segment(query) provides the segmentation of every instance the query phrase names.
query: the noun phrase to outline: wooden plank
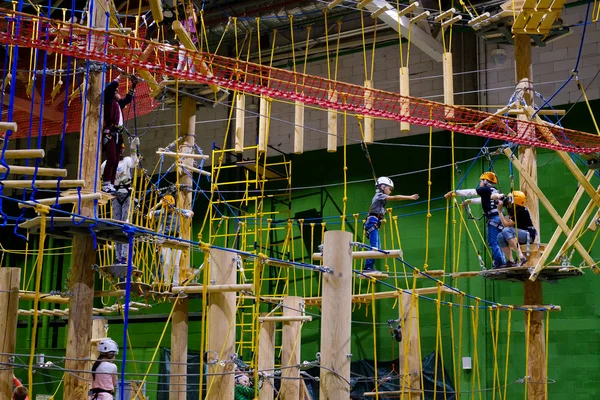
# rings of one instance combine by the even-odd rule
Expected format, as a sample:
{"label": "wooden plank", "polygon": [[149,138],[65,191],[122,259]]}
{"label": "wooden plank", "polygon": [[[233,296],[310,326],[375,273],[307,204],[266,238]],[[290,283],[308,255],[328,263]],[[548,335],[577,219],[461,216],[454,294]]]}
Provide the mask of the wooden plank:
{"label": "wooden plank", "polygon": [[246,102],[245,99],[245,94],[241,93],[236,93],[235,110],[235,142],[234,149],[235,153],[241,153],[243,152],[245,140],[244,141],[245,125],[245,106]]}
{"label": "wooden plank", "polygon": [[[47,168],[37,168],[37,172],[35,167],[18,166],[8,165],[9,174],[28,175],[32,175],[36,172],[36,176],[64,177],[68,176],[67,175],[67,169]],[[0,165],[0,173],[3,173],[7,171],[6,167]]]}
{"label": "wooden plank", "polygon": [[[453,78],[454,80],[453,71],[453,58],[451,52],[444,52],[442,65],[443,67],[443,81],[444,99],[444,103],[450,106],[454,106],[454,91]],[[444,112],[446,119],[454,119],[454,107],[447,107]]]}
{"label": "wooden plank", "polygon": [[300,339],[302,322],[295,319],[301,317],[304,300],[298,296],[288,296],[283,299],[283,318],[288,318],[292,321],[284,323],[282,335],[281,362],[282,367],[281,376],[281,387],[279,397],[283,400],[294,400],[299,398],[300,390],[299,377],[300,379],[300,370],[294,367],[300,364],[300,349],[301,341]]}
{"label": "wooden plank", "polygon": [[304,104],[296,99],[295,106],[295,115],[294,138],[294,154],[303,154],[304,134],[304,119],[305,115],[304,108]]}
{"label": "wooden plank", "polygon": [[[571,232],[559,250],[558,255],[562,254],[570,248],[573,244],[579,238],[579,234],[582,230],[586,224],[588,220],[595,212],[597,208],[591,199],[588,204],[580,216],[577,222],[573,227]],[[600,185],[598,189],[600,193]],[[555,257],[555,261],[559,262],[558,261]]]}
{"label": "wooden plank", "polygon": [[[215,292],[209,294],[208,319],[208,324],[210,328],[208,332],[207,351],[213,351],[219,354],[230,355],[235,352],[236,328],[236,294],[232,292]],[[223,366],[219,363],[212,365],[208,365],[208,373],[217,375],[209,375],[206,386],[211,388],[206,395],[206,400],[234,400],[234,375],[230,373],[234,371],[234,364],[228,362]],[[229,252],[212,248],[210,251],[209,262],[210,279],[214,281],[216,285],[232,285],[236,284],[237,265],[235,259]]]}
{"label": "wooden plank", "polygon": [[261,95],[259,103],[259,131],[258,148],[259,152],[263,152],[267,151],[268,140],[270,127],[270,115],[271,101],[266,95]]}
{"label": "wooden plank", "polygon": [[171,358],[170,362],[171,368],[170,373],[169,396],[169,400],[185,400],[187,397],[187,364],[188,342],[188,334],[189,298],[176,300],[173,313],[171,328]]}
{"label": "wooden plank", "polygon": [[[327,148],[327,152],[337,152],[338,134],[338,121],[337,110],[333,109],[329,109],[327,113],[328,125]],[[330,92],[330,97],[332,102],[337,102],[337,93],[334,91]]]}
{"label": "wooden plank", "polygon": [[[370,116],[364,116],[364,139],[365,143],[373,143],[374,139],[374,118]],[[365,90],[364,99],[365,106],[368,110],[373,108],[373,93],[371,89],[373,88],[373,80],[365,80],[364,83]]]}
{"label": "wooden plank", "polygon": [[[207,293],[218,293],[248,291],[253,291],[253,284],[226,284],[220,285],[212,284],[207,286],[206,288]],[[205,286],[201,285],[188,285],[186,286],[176,286],[172,288],[172,292],[176,294],[182,292],[188,294],[199,294],[203,293]]]}
{"label": "wooden plank", "polygon": [[[97,345],[101,340],[107,338],[107,332],[104,326],[108,326],[108,320],[105,318],[93,318],[92,323],[92,343],[94,344],[91,349],[91,362],[95,361],[99,355]],[[92,364],[88,367],[91,368]],[[63,309],[59,311],[64,311]]]}
{"label": "wooden plank", "polygon": [[22,150],[6,150],[3,155],[6,160],[21,159],[30,159],[41,158],[45,157],[45,151],[42,149],[26,149]]}
{"label": "wooden plank", "polygon": [[0,369],[0,397],[3,399],[12,399],[12,377],[13,369],[8,367],[12,363],[10,354],[16,354],[18,310],[19,308],[19,292],[21,268],[13,268],[5,267],[0,269],[0,363],[5,367]]}
{"label": "wooden plank", "polygon": [[326,367],[321,369],[320,382],[320,397],[326,399],[343,399],[348,398],[351,389],[348,384],[350,381],[351,345],[352,287],[352,253],[350,244],[353,235],[349,232],[335,231],[326,231],[324,238],[324,264],[330,267],[335,273],[322,275],[322,283],[321,356],[321,366]]}
{"label": "wooden plank", "polygon": [[[58,180],[35,180],[35,187],[41,189],[56,189],[60,182],[60,189],[61,188],[73,188],[82,187],[86,184],[84,180],[62,180],[59,182]],[[5,181],[0,181],[0,185],[4,186],[4,188],[11,189],[27,189],[32,187],[33,180],[3,180]]]}
{"label": "wooden plank", "polygon": [[[400,113],[401,117],[406,117],[407,119],[410,115],[410,102],[409,98],[410,94],[409,69],[408,67],[401,67],[399,71],[400,71],[399,79],[400,85],[400,95],[403,96],[400,101],[401,101],[400,108],[401,106]],[[410,131],[410,124],[406,122],[400,122],[400,131],[405,133]]]}
{"label": "wooden plank", "polygon": [[[267,374],[271,375],[275,365],[275,322],[263,322],[260,326],[259,338],[258,347],[259,345],[258,362],[258,371],[267,371]],[[275,384],[273,378],[270,377],[263,380],[263,386],[259,393],[259,400],[274,400],[274,394]]]}
{"label": "wooden plank", "polygon": [[158,23],[162,22],[164,18],[161,0],[149,0],[151,12],[154,20]]}
{"label": "wooden plank", "polygon": [[5,132],[10,131],[14,132],[12,133],[17,132],[17,123],[15,122],[0,122],[0,132],[4,133]]}
{"label": "wooden plank", "polygon": [[399,319],[404,319],[403,340],[408,340],[408,353],[406,353],[404,344],[399,346],[399,363],[400,389],[409,395],[408,399],[420,399],[421,393],[420,364],[419,333],[419,320],[418,307],[414,303],[418,302],[418,298],[413,299],[413,294],[402,293],[401,296],[402,307],[398,307],[399,315]]}
{"label": "wooden plank", "polygon": [[97,200],[102,198],[102,193],[93,193],[91,194],[83,194],[80,196],[62,196],[57,199],[55,197],[37,200],[36,202],[30,201],[23,203],[19,203],[19,208],[29,208],[34,207],[38,204],[47,205],[51,206],[57,203],[59,204],[78,203],[79,201],[83,202],[93,200]]}

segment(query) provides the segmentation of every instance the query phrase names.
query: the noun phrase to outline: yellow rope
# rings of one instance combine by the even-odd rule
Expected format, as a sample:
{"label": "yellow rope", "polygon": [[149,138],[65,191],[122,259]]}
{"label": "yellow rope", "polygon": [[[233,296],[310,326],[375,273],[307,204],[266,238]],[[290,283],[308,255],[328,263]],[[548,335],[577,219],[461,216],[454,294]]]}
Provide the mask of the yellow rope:
{"label": "yellow rope", "polygon": [[574,72],[576,83],[581,92],[589,112],[595,128],[598,135],[600,135],[600,129],[597,122],[593,111],[590,104],[583,85],[580,81],[579,78],[578,74]]}
{"label": "yellow rope", "polygon": [[530,334],[531,318],[532,310],[528,308],[527,313],[527,326],[525,334],[526,340],[526,372],[524,390],[524,400],[528,399],[527,398],[528,392],[529,374],[530,373],[529,368],[529,356]]}
{"label": "yellow rope", "polygon": [[549,308],[546,312],[546,325],[545,348],[545,374],[546,378],[544,382],[544,398],[547,400],[548,398],[548,372],[549,350],[549,332],[550,314],[551,312]]}
{"label": "yellow rope", "polygon": [[343,210],[341,218],[342,226],[342,231],[346,231],[346,223],[347,201],[348,200],[347,193],[347,172],[348,168],[347,159],[347,116],[346,111],[344,111],[343,126],[343,164],[344,162],[343,171]]}
{"label": "yellow rope", "polygon": [[506,354],[505,364],[504,387],[504,393],[503,400],[506,400],[507,396],[508,388],[508,376],[509,364],[510,344],[511,330],[512,314],[513,306],[509,306],[508,309],[508,318],[507,316],[508,321],[507,325]]}
{"label": "yellow rope", "polygon": [[[424,271],[427,271],[429,266],[428,265],[429,255],[430,221],[432,217],[431,208],[431,189],[432,183],[431,179],[432,173],[432,155],[433,127],[430,127],[429,138],[428,168],[428,182],[427,180],[428,188],[427,203],[426,226],[425,251]],[[432,115],[432,108],[430,108],[430,119]]]}
{"label": "yellow rope", "polygon": [[[378,370],[377,347],[377,328],[376,315],[375,302],[376,304],[375,297],[375,284],[372,285],[371,300],[371,304],[373,327],[373,335],[374,357],[374,374],[375,392],[375,396],[376,400],[380,399],[379,398],[379,386],[380,384],[378,378]],[[372,279],[374,282],[375,280],[373,277]]]}

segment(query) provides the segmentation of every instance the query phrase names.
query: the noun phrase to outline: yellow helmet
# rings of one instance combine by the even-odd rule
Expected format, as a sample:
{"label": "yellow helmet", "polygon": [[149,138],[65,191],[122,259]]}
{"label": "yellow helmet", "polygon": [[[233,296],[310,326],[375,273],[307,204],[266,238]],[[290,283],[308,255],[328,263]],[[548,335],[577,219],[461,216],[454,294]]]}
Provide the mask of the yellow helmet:
{"label": "yellow helmet", "polygon": [[513,203],[519,206],[525,206],[526,202],[526,196],[524,192],[520,191],[513,191],[512,193]]}
{"label": "yellow helmet", "polygon": [[168,205],[175,205],[175,200],[173,196],[171,195],[165,195],[162,199],[163,204]]}
{"label": "yellow helmet", "polygon": [[481,173],[480,180],[487,180],[492,183],[497,185],[498,181],[496,174],[493,172],[489,171],[482,174]]}

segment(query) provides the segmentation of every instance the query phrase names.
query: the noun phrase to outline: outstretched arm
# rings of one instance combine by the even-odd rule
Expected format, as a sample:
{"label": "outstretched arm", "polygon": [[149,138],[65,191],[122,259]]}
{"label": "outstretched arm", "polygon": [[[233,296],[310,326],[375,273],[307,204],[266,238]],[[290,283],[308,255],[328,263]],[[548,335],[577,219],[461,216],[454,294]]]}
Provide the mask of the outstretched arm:
{"label": "outstretched arm", "polygon": [[418,194],[414,194],[412,195],[397,195],[389,196],[388,195],[387,200],[393,201],[410,200],[417,200],[419,199],[419,195]]}

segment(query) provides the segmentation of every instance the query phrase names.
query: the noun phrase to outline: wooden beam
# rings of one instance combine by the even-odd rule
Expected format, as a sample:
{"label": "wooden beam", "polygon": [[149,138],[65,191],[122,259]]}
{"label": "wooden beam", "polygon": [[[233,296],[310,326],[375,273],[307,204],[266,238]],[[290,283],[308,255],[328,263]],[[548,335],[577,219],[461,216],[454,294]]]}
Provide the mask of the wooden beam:
{"label": "wooden beam", "polygon": [[[371,259],[378,258],[376,259],[385,258],[401,258],[403,254],[401,250],[384,250],[388,253],[384,253],[380,251],[368,250],[370,251],[355,251],[351,252],[351,257],[354,259]],[[313,253],[312,258],[315,260],[323,260],[324,258],[323,253]]]}
{"label": "wooden beam", "polygon": [[235,99],[236,97],[235,106],[235,149],[234,149],[236,153],[241,153],[243,152],[245,140],[244,141],[245,127],[245,109],[246,107],[245,94],[241,93],[237,93]]}
{"label": "wooden beam", "polygon": [[[236,331],[236,294],[232,292],[215,292],[209,294],[208,319],[208,324],[210,328],[208,332],[207,351],[213,351],[224,356],[228,359],[235,351]],[[234,365],[228,362],[224,365],[218,364],[208,365],[208,373],[217,375],[209,375],[206,386],[211,388],[206,395],[206,400],[232,400],[234,395],[234,374],[233,376]],[[210,253],[208,266],[211,280],[217,285],[232,285],[236,284],[237,267],[236,260],[230,252],[212,248]]]}
{"label": "wooden beam", "polygon": [[55,189],[60,183],[60,188],[72,188],[83,187],[85,183],[84,180],[61,180],[60,182],[57,180],[35,180],[35,184],[33,180],[3,180],[5,181],[0,181],[0,185],[4,186],[4,188],[17,189],[26,189],[31,188],[34,183],[36,188],[43,189]]}
{"label": "wooden beam", "polygon": [[84,202],[92,200],[99,200],[103,197],[101,193],[92,193],[90,194],[83,194],[79,196],[62,196],[57,199],[55,197],[37,200],[35,201],[37,202],[29,201],[23,203],[19,203],[19,208],[29,208],[34,207],[38,204],[47,205],[51,206],[57,203],[59,204],[78,203],[79,201]]}
{"label": "wooden beam", "polygon": [[150,7],[153,18],[157,23],[157,24],[163,21],[164,17],[163,13],[162,4],[161,0],[149,0],[150,4]]}
{"label": "wooden beam", "polygon": [[266,152],[267,150],[268,141],[270,126],[271,99],[264,95],[261,95],[259,103],[259,128],[258,151],[261,152]]}
{"label": "wooden beam", "polygon": [[[262,322],[260,326],[258,347],[259,345],[258,360],[258,371],[266,371],[270,374],[274,370],[275,360],[275,322]],[[275,383],[273,378],[270,377],[263,380],[263,386],[259,393],[259,400],[273,400],[274,398]]]}
{"label": "wooden beam", "polygon": [[[401,101],[400,107],[400,113],[401,117],[410,117],[410,100],[409,98],[410,94],[409,67],[402,67],[399,69],[400,73],[399,77],[400,87],[400,95],[403,96],[400,101]],[[400,129],[401,133],[406,133],[410,131],[410,124],[407,122],[400,122]]]}
{"label": "wooden beam", "polygon": [[[453,60],[452,53],[447,51],[443,53],[443,59],[442,63],[443,69],[443,79],[444,101],[445,105],[454,106],[454,97],[453,74]],[[454,107],[447,107],[444,112],[446,119],[454,119]]]}
{"label": "wooden beam", "polygon": [[45,151],[42,149],[25,149],[23,150],[6,150],[4,153],[4,157],[6,160],[21,159],[32,159],[41,158],[45,157]]}
{"label": "wooden beam", "polygon": [[0,132],[4,133],[5,132],[9,131],[9,130],[13,132],[13,133],[17,132],[17,123],[15,122],[0,122]]}
{"label": "wooden beam", "polygon": [[295,106],[295,115],[294,138],[294,154],[303,154],[304,134],[304,119],[305,115],[304,108],[304,104],[296,99]]}
{"label": "wooden beam", "polygon": [[[549,214],[553,218],[560,228],[566,235],[570,234],[571,230],[563,220],[552,205],[533,179],[524,169],[519,160],[512,156],[510,149],[505,149],[504,154],[512,161],[513,165],[520,173],[520,177],[528,183],[531,191],[536,194],[539,200],[545,207]],[[575,247],[578,252],[589,265],[594,265],[595,263],[586,250],[579,242],[575,242]]]}
{"label": "wooden beam", "polygon": [[169,151],[164,150],[166,149],[159,148],[156,152],[156,154],[161,155],[172,157],[186,158],[202,160],[206,160],[210,158],[210,156],[208,155],[190,153],[178,152],[180,153]]}
{"label": "wooden beam", "polygon": [[187,365],[188,343],[188,334],[189,298],[184,298],[175,301],[174,309],[172,318],[171,337],[171,363],[169,393],[169,400],[183,400],[187,399]]}
{"label": "wooden beam", "polygon": [[413,294],[402,293],[401,297],[402,307],[398,307],[399,315],[399,319],[404,320],[403,335],[403,340],[408,340],[408,352],[405,352],[405,345],[399,346],[399,374],[401,378],[400,385],[400,389],[406,393],[408,399],[421,399],[420,359],[419,338],[419,315],[416,294],[413,301]]}
{"label": "wooden beam", "polygon": [[[371,116],[364,116],[364,140],[366,144],[373,143],[374,139],[374,118]],[[373,89],[373,80],[365,80],[364,83],[365,90],[364,99],[365,106],[368,110],[373,108],[373,93],[371,89]]]}
{"label": "wooden beam", "polygon": [[[40,295],[39,302],[49,303],[62,304],[69,304],[71,300],[67,297],[63,297],[55,295],[51,295],[42,293]],[[31,291],[19,291],[19,299],[26,301],[32,301],[36,298],[36,293]]]}
{"label": "wooden beam", "polygon": [[16,354],[17,330],[19,299],[19,293],[21,269],[5,267],[0,269],[0,362],[3,366],[0,370],[0,398],[5,399],[12,399],[12,380],[13,368],[9,367],[14,363],[11,359],[11,354]]}
{"label": "wooden beam", "polygon": [[[98,350],[97,345],[101,340],[107,338],[107,330],[104,328],[108,326],[108,320],[102,317],[100,318],[97,317],[92,319],[92,341],[93,345],[91,349],[91,362],[93,362],[98,358],[99,354]],[[59,310],[62,311],[67,311],[65,310]]]}
{"label": "wooden beam", "polygon": [[283,318],[287,318],[291,321],[284,323],[282,335],[281,362],[282,367],[281,374],[281,386],[279,396],[282,400],[291,399],[298,399],[300,394],[300,386],[299,382],[300,376],[300,370],[294,366],[300,365],[300,348],[301,342],[300,338],[302,323],[295,318],[301,317],[304,301],[300,296],[288,296],[283,298]]}
{"label": "wooden beam", "polygon": [[284,322],[282,323],[289,322],[308,322],[312,321],[312,317],[310,316],[305,316],[299,315],[301,316],[268,316],[260,317],[258,318],[260,323],[267,322]]}
{"label": "wooden beam", "polygon": [[220,285],[212,284],[207,286],[199,285],[177,286],[172,288],[172,292],[176,294],[182,292],[188,294],[202,294],[205,288],[207,293],[225,293],[245,291],[253,291],[253,284],[228,284]]}
{"label": "wooden beam", "polygon": [[[93,308],[95,276],[94,270],[90,266],[96,263],[96,256],[95,241],[89,232],[74,234],[72,242],[71,277],[69,289],[74,294],[70,299],[70,316],[68,320],[65,369],[79,371],[88,370],[91,347],[91,335]],[[78,178],[85,182],[84,188],[92,192],[96,191],[95,183],[98,179],[97,159],[100,155],[97,133],[101,121],[100,108],[102,101],[102,72],[95,71],[86,74],[87,88],[83,110],[85,110],[84,123],[80,138],[79,173]],[[89,382],[77,375],[67,373],[64,378],[64,388],[63,397],[70,399],[86,399],[89,388]],[[107,0],[95,0],[94,11],[88,18],[88,27],[104,29],[108,23],[106,11],[110,8]],[[83,201],[78,211],[81,216],[90,217],[96,215],[96,206],[94,200]],[[99,36],[92,39],[87,43],[92,52],[105,45],[103,39]]]}
{"label": "wooden beam", "polygon": [[[338,136],[337,138],[338,130],[337,110],[333,109],[329,109],[327,113],[328,117],[328,125],[327,148],[327,152],[336,152],[337,150]],[[330,91],[330,97],[332,102],[337,102],[337,93],[334,91]]]}
{"label": "wooden beam", "polygon": [[324,264],[328,265],[334,272],[334,274],[324,274],[322,278],[322,292],[321,345],[321,366],[326,367],[321,369],[320,382],[320,397],[326,399],[341,399],[348,398],[351,389],[347,383],[350,382],[351,346],[352,284],[353,273],[352,268],[352,255],[351,246],[352,236],[351,232],[333,231],[326,231],[324,238]]}
{"label": "wooden beam", "polygon": [[[596,211],[597,207],[592,199],[588,203],[588,204],[580,216],[577,222],[573,227],[571,232],[561,247],[557,255],[564,254],[565,251],[571,247],[576,240],[578,240],[580,232],[582,231],[588,220]],[[600,194],[600,185],[598,188]],[[558,262],[556,258],[554,260]]]}
{"label": "wooden beam", "polygon": [[17,166],[9,165],[8,168],[0,165],[0,173],[3,173],[9,170],[9,174],[28,175],[32,175],[36,172],[36,176],[67,177],[67,169],[47,168],[37,168],[37,172],[35,167]]}

